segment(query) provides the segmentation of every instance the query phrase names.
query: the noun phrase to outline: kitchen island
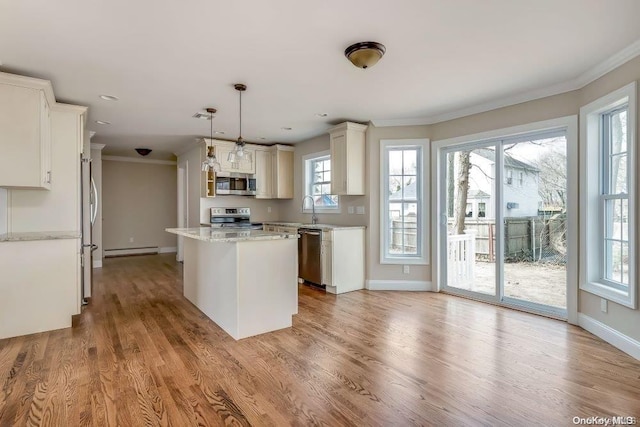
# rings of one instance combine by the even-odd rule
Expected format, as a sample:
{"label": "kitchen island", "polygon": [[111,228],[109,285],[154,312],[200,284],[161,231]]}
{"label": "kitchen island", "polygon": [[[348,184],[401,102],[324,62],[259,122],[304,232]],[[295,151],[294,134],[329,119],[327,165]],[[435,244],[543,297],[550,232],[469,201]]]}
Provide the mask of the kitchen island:
{"label": "kitchen island", "polygon": [[184,296],[226,332],[236,340],[292,326],[292,315],[297,313],[298,300],[297,277],[297,234],[269,232],[258,230],[242,230],[224,231],[220,228],[201,227],[195,228],[166,229],[166,231],[184,237]]}

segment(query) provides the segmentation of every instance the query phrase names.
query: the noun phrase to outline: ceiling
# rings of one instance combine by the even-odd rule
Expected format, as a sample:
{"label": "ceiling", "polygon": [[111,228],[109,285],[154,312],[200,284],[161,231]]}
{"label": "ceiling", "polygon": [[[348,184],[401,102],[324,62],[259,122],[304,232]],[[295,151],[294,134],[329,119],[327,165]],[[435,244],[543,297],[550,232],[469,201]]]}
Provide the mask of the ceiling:
{"label": "ceiling", "polygon": [[[218,138],[235,139],[238,135],[238,94],[232,86],[239,81],[249,87],[243,95],[243,136],[246,141],[295,143],[323,133],[330,125],[344,121],[391,123],[398,120],[428,123],[429,119],[519,94],[538,91],[573,80],[640,39],[640,0],[539,0],[526,2],[509,0],[363,0],[310,2],[297,0],[244,1],[192,0],[181,2],[150,1],[0,0],[0,70],[52,80],[57,101],[89,106],[88,128],[97,133],[92,141],[108,145],[106,150],[122,153],[133,147],[148,147],[161,152],[176,152],[193,143],[196,137],[209,135],[209,122],[191,117],[209,105],[218,109],[213,128],[226,133]],[[376,66],[366,70],[355,68],[342,54],[350,43],[369,40],[384,43],[388,52]],[[109,102],[98,98],[102,94],[118,96],[119,102]],[[110,121],[112,125],[97,125],[96,120]]]}

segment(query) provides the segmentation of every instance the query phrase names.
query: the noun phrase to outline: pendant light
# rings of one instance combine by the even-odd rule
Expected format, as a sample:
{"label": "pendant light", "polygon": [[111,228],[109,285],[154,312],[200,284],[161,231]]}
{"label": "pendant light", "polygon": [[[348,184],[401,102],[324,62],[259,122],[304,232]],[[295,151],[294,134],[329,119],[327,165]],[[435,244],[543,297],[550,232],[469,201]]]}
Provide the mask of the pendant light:
{"label": "pendant light", "polygon": [[216,172],[220,172],[221,168],[220,164],[217,159],[214,153],[213,141],[213,122],[214,114],[217,110],[214,108],[207,108],[206,110],[210,117],[209,119],[211,123],[211,134],[210,132],[211,140],[211,145],[207,145],[207,155],[206,159],[202,162],[202,171],[206,172],[210,171]]}
{"label": "pendant light", "polygon": [[242,92],[246,91],[246,85],[242,84],[235,84],[234,87],[239,93],[239,136],[236,142],[234,149],[229,153],[228,157],[228,161],[234,164],[236,164],[240,161],[244,160],[251,161],[250,154],[244,151],[245,142],[242,137]]}

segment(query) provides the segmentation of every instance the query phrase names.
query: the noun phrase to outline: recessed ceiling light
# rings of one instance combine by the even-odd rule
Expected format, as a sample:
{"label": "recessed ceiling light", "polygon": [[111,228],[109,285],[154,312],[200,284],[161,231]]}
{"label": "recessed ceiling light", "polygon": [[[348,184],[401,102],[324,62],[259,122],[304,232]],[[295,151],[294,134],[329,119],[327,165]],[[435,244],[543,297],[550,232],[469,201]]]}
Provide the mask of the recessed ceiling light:
{"label": "recessed ceiling light", "polygon": [[110,95],[103,95],[105,94],[98,96],[102,99],[108,101],[118,101],[119,99],[118,97]]}
{"label": "recessed ceiling light", "polygon": [[226,133],[223,131],[215,131],[212,133],[222,135]]}
{"label": "recessed ceiling light", "polygon": [[329,115],[326,113],[316,113],[315,115],[318,117],[326,117]]}
{"label": "recessed ceiling light", "polygon": [[96,120],[95,123],[102,125],[109,125],[112,123],[108,121]]}
{"label": "recessed ceiling light", "polygon": [[290,131],[293,129],[290,127],[283,127],[281,129],[286,131]]}
{"label": "recessed ceiling light", "polygon": [[266,140],[266,138],[264,137],[259,137],[260,140]]}

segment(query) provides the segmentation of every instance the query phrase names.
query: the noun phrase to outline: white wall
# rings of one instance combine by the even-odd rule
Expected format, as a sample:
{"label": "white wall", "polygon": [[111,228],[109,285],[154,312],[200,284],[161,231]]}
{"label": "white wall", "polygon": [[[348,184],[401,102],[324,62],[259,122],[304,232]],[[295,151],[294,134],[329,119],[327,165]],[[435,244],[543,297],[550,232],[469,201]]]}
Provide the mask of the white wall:
{"label": "white wall", "polygon": [[151,163],[139,163],[109,160],[103,157],[102,165],[103,239],[104,250],[148,247],[175,248],[177,244],[175,235],[165,232],[165,228],[177,227],[177,189],[176,166]]}

